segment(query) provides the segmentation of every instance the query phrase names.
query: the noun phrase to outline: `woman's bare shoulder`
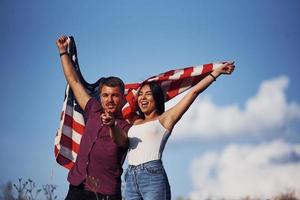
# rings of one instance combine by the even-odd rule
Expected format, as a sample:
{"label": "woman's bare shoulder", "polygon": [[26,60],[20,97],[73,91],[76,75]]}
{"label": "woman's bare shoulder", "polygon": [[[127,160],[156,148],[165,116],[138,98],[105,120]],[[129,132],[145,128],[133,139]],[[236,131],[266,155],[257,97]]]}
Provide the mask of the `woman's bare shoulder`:
{"label": "woman's bare shoulder", "polygon": [[145,121],[141,118],[139,118],[135,119],[135,121],[133,123],[133,125],[138,125],[143,123]]}

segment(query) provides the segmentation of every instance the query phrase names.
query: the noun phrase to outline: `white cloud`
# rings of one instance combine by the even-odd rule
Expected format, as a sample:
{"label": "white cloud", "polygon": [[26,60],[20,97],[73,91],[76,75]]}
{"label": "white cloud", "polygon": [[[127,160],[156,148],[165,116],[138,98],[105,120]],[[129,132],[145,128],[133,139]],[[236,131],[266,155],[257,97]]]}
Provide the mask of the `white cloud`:
{"label": "white cloud", "polygon": [[[183,138],[214,138],[222,136],[228,136],[246,134],[256,134],[267,133],[284,128],[292,121],[300,119],[300,107],[298,103],[288,102],[284,93],[289,84],[289,80],[285,75],[277,78],[265,81],[261,84],[256,95],[250,98],[246,101],[243,110],[237,105],[230,105],[221,107],[216,105],[211,99],[200,96],[198,101],[196,101],[175,127],[172,138],[176,139]],[[167,107],[173,106],[183,96],[180,96],[173,101],[167,104]]]}
{"label": "white cloud", "polygon": [[208,197],[215,198],[237,199],[248,196],[255,198],[271,198],[290,189],[294,189],[300,198],[300,144],[292,145],[281,140],[277,140],[272,142],[261,144],[256,146],[244,145],[231,145],[224,149],[222,153],[214,152],[209,152],[198,158],[193,160],[190,171],[194,187],[193,191],[190,195],[191,198],[196,200],[208,198]]}

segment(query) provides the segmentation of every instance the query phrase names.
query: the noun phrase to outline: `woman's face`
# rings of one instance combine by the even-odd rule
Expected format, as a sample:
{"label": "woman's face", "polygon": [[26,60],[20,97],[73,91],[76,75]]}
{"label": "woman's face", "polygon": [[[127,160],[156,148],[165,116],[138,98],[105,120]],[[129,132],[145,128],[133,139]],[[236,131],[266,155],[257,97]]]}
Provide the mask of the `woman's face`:
{"label": "woman's face", "polygon": [[151,90],[149,85],[144,85],[140,90],[138,94],[138,105],[142,112],[146,115],[151,113],[156,110],[156,107],[154,98],[153,98]]}

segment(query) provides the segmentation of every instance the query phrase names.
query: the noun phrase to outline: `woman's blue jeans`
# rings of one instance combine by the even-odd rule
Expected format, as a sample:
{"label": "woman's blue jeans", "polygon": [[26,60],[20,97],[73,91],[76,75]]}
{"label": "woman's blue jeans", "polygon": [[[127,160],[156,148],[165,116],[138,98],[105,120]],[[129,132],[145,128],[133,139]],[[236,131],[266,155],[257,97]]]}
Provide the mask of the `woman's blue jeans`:
{"label": "woman's blue jeans", "polygon": [[161,160],[155,160],[136,166],[129,165],[125,173],[125,190],[124,194],[125,196],[125,200],[170,200],[171,196],[170,187],[167,176],[162,163]]}

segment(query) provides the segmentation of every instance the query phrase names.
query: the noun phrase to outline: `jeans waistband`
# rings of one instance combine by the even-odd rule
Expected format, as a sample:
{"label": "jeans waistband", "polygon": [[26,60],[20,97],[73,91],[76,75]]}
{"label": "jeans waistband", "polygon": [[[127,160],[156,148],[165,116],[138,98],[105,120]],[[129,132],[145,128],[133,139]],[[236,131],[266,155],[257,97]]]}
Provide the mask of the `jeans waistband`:
{"label": "jeans waistband", "polygon": [[162,160],[154,160],[152,161],[148,161],[150,162],[143,163],[139,165],[128,165],[128,170],[143,169],[147,168],[148,167],[153,166],[162,165]]}

